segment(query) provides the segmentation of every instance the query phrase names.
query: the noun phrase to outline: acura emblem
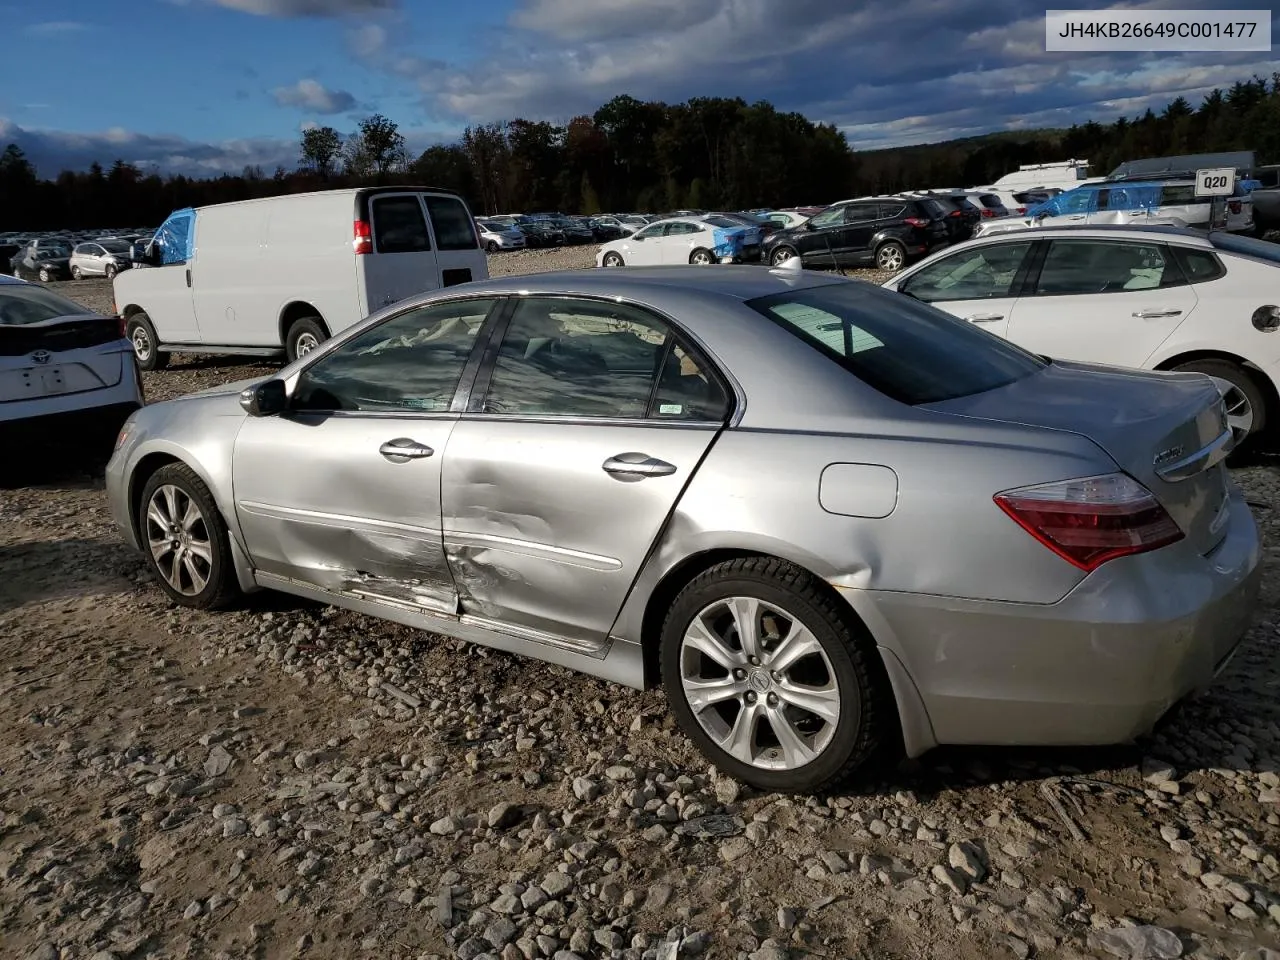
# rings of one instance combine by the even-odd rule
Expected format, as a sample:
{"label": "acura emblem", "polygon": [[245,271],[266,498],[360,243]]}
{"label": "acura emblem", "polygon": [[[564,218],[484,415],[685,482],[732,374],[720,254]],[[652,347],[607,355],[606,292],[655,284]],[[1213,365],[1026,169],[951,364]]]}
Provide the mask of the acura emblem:
{"label": "acura emblem", "polygon": [[31,360],[36,364],[47,364],[51,358],[51,353],[43,349],[34,351],[31,355]]}

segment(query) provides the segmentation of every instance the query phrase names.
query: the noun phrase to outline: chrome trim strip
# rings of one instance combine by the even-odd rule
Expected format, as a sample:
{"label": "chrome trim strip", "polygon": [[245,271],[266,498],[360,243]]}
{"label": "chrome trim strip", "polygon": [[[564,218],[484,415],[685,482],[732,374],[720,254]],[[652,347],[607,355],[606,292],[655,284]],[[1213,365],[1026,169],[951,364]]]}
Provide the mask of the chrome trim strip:
{"label": "chrome trim strip", "polygon": [[363,528],[381,533],[402,536],[408,538],[438,538],[442,534],[439,528],[417,526],[355,516],[326,513],[244,500],[237,502],[237,507],[249,514],[278,520],[299,521],[322,526],[349,528]]}
{"label": "chrome trim strip", "polygon": [[1156,468],[1155,472],[1162,479],[1168,482],[1179,482],[1206,470],[1225,459],[1233,449],[1233,431],[1228,427],[1223,433],[1198,451],[1171,463]]}
{"label": "chrome trim strip", "polygon": [[482,548],[486,547],[519,555],[607,572],[621,569],[623,565],[619,559],[546,544],[468,531],[450,530],[444,532],[446,552],[452,547],[478,546]]}
{"label": "chrome trim strip", "polygon": [[590,656],[598,658],[606,654],[612,642],[609,638],[602,641],[589,641],[566,638],[537,629],[464,613],[459,619],[461,623],[504,634],[528,641],[572,650]]}

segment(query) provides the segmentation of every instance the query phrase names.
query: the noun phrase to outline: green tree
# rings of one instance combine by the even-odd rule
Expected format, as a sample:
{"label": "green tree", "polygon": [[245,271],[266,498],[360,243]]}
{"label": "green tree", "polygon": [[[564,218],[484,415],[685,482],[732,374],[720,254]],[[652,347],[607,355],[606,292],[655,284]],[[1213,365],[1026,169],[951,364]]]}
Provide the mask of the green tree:
{"label": "green tree", "polygon": [[581,179],[581,187],[580,191],[581,199],[579,212],[586,215],[599,215],[602,211],[599,197],[591,182],[589,175],[584,173]]}
{"label": "green tree", "polygon": [[338,131],[330,126],[318,126],[302,131],[300,147],[302,164],[324,179],[330,178],[337,160],[341,156],[343,141]]}
{"label": "green tree", "polygon": [[373,178],[377,184],[385,183],[389,174],[396,169],[404,166],[406,159],[404,137],[399,133],[397,124],[380,113],[360,121],[358,131],[346,141],[345,161],[348,172],[359,178]]}

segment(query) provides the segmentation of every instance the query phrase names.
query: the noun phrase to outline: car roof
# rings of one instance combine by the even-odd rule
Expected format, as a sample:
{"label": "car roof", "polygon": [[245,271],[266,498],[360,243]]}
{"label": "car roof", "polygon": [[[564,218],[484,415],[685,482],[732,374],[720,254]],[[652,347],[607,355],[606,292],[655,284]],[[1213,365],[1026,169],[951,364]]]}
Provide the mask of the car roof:
{"label": "car roof", "polygon": [[579,294],[648,301],[656,294],[679,292],[710,294],[743,301],[790,291],[852,281],[839,277],[807,270],[766,269],[753,265],[723,265],[712,267],[695,267],[680,265],[665,267],[629,267],[552,272],[494,278],[470,282],[467,286],[468,292],[479,294]]}

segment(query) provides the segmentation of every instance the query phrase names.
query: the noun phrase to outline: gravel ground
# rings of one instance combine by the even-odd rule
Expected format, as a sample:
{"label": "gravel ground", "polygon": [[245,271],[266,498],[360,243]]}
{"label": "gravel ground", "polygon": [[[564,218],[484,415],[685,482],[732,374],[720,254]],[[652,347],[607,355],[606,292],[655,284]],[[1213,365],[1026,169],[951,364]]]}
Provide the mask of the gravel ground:
{"label": "gravel ground", "polygon": [[[173,958],[596,958],[985,958],[1180,957],[1274,960],[1280,947],[1280,688],[1277,463],[1265,460],[1236,466],[1270,545],[1261,617],[1232,665],[1209,694],[1181,709],[1159,735],[1135,746],[1106,750],[942,750],[829,800],[759,795],[715,774],[674,729],[659,691],[639,694],[566,671],[329,608],[261,594],[236,611],[208,615],[169,605],[140,559],[123,548],[107,517],[100,477],[67,469],[0,493],[0,954],[34,960]],[[153,400],[271,369],[270,364],[180,359],[171,369],[146,376]],[[493,272],[585,265],[594,248],[495,256]],[[64,284],[69,295],[101,309],[105,284]]]}

